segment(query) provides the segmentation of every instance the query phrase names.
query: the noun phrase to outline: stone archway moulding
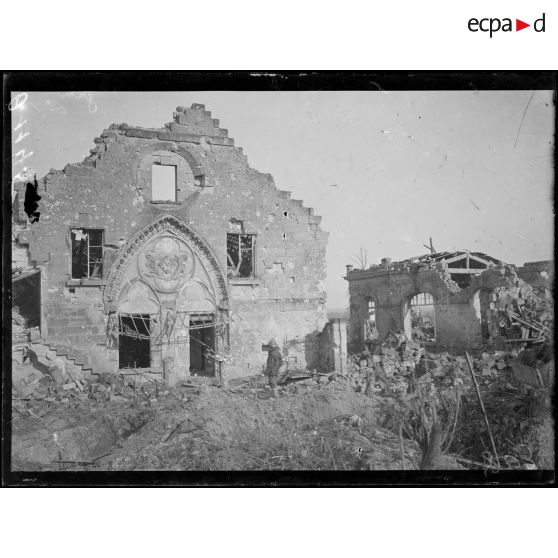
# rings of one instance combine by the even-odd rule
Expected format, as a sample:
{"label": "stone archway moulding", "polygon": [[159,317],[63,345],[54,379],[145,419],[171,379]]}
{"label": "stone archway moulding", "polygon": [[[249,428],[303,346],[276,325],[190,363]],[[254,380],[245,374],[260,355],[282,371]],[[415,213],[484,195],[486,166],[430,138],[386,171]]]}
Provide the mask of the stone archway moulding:
{"label": "stone archway moulding", "polygon": [[137,157],[136,170],[138,165],[141,165],[142,160],[148,155],[157,151],[167,151],[175,154],[184,159],[189,166],[195,176],[205,174],[202,163],[194,154],[184,147],[174,142],[164,142],[149,143],[139,148]]}
{"label": "stone archway moulding", "polygon": [[139,231],[132,238],[124,247],[109,274],[103,297],[105,313],[116,312],[118,300],[122,288],[126,271],[132,260],[145,245],[158,237],[170,234],[183,241],[193,251],[207,271],[216,293],[219,308],[224,310],[228,308],[228,289],[223,270],[212,250],[199,234],[172,215],[164,215]]}

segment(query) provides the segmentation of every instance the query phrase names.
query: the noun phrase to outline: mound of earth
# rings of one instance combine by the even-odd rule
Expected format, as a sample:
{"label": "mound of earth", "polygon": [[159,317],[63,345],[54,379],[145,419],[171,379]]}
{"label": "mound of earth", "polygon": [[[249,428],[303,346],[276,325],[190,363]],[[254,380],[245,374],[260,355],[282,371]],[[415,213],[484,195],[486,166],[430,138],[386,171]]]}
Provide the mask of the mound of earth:
{"label": "mound of earth", "polygon": [[377,399],[351,390],[335,389],[332,384],[288,394],[276,399],[226,389],[200,380],[156,396],[113,397],[103,405],[96,400],[83,400],[71,408],[58,406],[47,409],[42,416],[15,416],[12,431],[12,469],[32,471],[49,470],[294,470],[417,469],[422,453],[415,442],[403,439],[389,430],[380,427],[382,411]]}

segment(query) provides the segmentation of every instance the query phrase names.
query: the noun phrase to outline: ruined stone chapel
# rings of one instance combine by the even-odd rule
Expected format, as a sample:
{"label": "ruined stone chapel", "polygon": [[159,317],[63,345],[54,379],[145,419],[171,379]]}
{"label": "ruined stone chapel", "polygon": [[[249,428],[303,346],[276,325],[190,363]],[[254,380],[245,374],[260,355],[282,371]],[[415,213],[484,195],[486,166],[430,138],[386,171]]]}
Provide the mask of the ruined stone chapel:
{"label": "ruined stone chapel", "polygon": [[128,368],[149,368],[175,381],[190,374],[232,377],[259,373],[267,355],[261,346],[274,336],[293,368],[313,367],[319,358],[326,318],[326,296],[323,285],[327,234],[319,228],[321,219],[288,192],[276,189],[272,176],[250,168],[245,155],[202,104],[194,104],[189,108],[177,107],[173,121],[158,129],[112,124],[94,139],[95,147],[84,161],[51,171],[38,182],[40,220],[32,224],[24,210],[26,183],[16,185],[13,246],[20,259],[21,273],[13,288],[14,302],[30,321],[39,325],[41,341],[61,354],[69,355],[91,373],[114,372]]}

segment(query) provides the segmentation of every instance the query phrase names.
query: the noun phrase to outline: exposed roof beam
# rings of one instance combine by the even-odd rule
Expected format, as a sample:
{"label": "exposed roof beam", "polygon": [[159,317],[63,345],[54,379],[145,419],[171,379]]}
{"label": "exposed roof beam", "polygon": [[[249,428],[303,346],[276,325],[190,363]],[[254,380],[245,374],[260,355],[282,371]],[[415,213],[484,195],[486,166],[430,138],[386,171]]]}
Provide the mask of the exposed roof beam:
{"label": "exposed roof beam", "polygon": [[487,270],[483,269],[474,269],[456,268],[452,268],[448,267],[444,269],[452,274],[472,274],[470,275],[480,274],[485,271]]}
{"label": "exposed roof beam", "polygon": [[495,263],[481,258],[477,256],[471,254],[470,253],[469,258],[484,264],[488,266]]}
{"label": "exposed roof beam", "polygon": [[445,263],[443,264],[447,264],[464,259],[466,259],[468,252],[465,252],[461,254],[447,259],[442,259],[438,261]]}

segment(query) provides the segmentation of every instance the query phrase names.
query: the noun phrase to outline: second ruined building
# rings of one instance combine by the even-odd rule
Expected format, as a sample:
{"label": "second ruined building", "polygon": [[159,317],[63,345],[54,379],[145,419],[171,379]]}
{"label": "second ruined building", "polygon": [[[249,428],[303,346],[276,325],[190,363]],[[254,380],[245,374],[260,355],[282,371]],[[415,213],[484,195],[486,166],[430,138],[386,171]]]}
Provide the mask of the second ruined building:
{"label": "second ruined building", "polygon": [[545,306],[552,306],[553,263],[548,261],[528,263],[518,269],[495,258],[479,252],[460,251],[432,253],[398,262],[385,258],[379,265],[373,265],[366,269],[358,269],[348,266],[345,278],[349,285],[350,307],[350,329],[349,348],[351,352],[358,352],[384,338],[391,332],[404,332],[406,336],[428,344],[443,346],[447,348],[480,347],[489,344],[501,344],[520,334],[523,324],[509,315],[514,301],[534,301],[538,314],[549,322],[538,330],[548,336],[552,315],[545,311]]}

